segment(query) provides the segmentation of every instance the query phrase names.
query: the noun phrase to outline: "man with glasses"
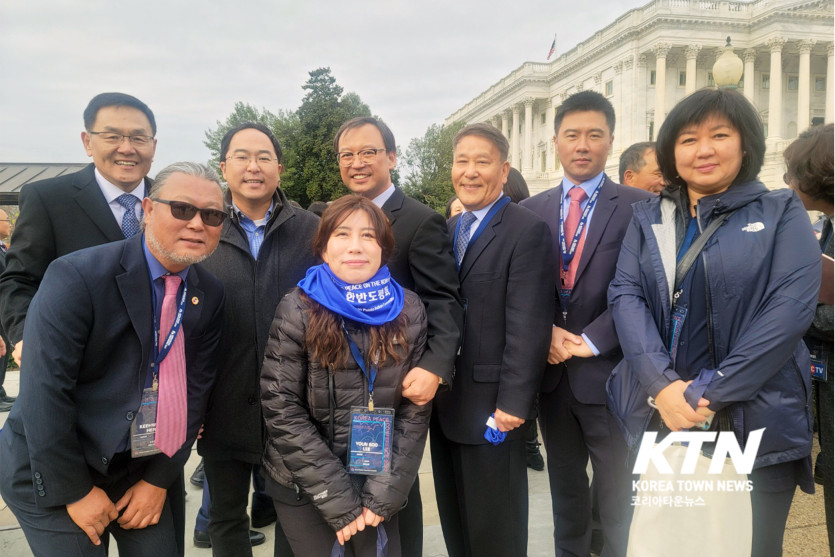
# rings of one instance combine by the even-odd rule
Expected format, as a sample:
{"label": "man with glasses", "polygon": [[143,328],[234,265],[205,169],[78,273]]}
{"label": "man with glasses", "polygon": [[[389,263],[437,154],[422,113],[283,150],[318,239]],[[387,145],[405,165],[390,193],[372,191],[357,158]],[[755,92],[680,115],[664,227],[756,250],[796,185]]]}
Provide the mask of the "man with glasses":
{"label": "man with glasses", "polygon": [[21,364],[23,330],[28,307],[40,284],[48,265],[56,258],[83,248],[124,239],[138,233],[142,212],[141,203],[151,183],[147,176],[152,163],[156,145],[156,125],[154,115],[145,103],[130,95],[115,92],[99,94],[90,101],[83,114],[85,130],[81,134],[82,144],[94,162],[79,172],[28,184],[21,189],[19,201],[20,210],[10,248],[6,256],[6,268],[0,279],[0,307],[3,327],[14,350],[15,360]]}
{"label": "man with glasses", "polygon": [[[336,133],[334,144],[343,183],[353,192],[369,199],[382,208],[389,219],[395,240],[395,249],[387,264],[391,274],[400,285],[417,293],[425,305],[428,319],[428,337],[425,352],[417,366],[408,373],[403,382],[403,396],[420,405],[430,403],[441,385],[449,385],[453,378],[453,365],[463,322],[463,307],[460,300],[458,276],[444,219],[439,213],[409,197],[393,185],[390,174],[396,163],[396,145],[392,132],[384,122],[372,117],[360,117],[345,122]],[[408,496],[406,507],[398,515],[403,557],[420,557],[422,553],[423,522],[419,483],[417,478]]]}
{"label": "man with glasses", "polygon": [[[319,219],[311,213],[292,206],[280,188],[281,147],[271,131],[260,123],[242,123],[229,130],[221,140],[220,166],[228,185],[224,201],[232,216],[222,229],[219,247],[204,265],[224,283],[227,295],[224,330],[218,355],[218,374],[198,450],[203,457],[210,504],[208,528],[209,540],[200,535],[200,521],[195,532],[195,543],[203,547],[210,545],[214,556],[246,557],[252,555],[249,518],[246,509],[253,468],[256,487],[264,482],[257,471],[263,452],[263,421],[260,402],[260,371],[269,330],[278,303],[285,293],[304,277],[308,268],[317,263],[312,250],[312,241]],[[253,497],[253,526],[266,526],[275,517],[271,498],[264,496],[262,486]],[[277,523],[275,556],[293,555]]]}
{"label": "man with glasses", "polygon": [[183,541],[174,519],[175,495],[182,497],[182,472],[203,419],[216,369],[215,353],[220,339],[223,314],[223,285],[198,264],[216,248],[225,216],[219,179],[214,170],[196,163],[175,163],[162,170],[142,203],[144,231],[127,240],[91,247],[56,259],[47,270],[29,308],[24,343],[25,366],[19,397],[0,435],[0,493],[19,522],[34,555],[106,556],[110,534],[116,539],[120,557],[157,557],[182,555]]}

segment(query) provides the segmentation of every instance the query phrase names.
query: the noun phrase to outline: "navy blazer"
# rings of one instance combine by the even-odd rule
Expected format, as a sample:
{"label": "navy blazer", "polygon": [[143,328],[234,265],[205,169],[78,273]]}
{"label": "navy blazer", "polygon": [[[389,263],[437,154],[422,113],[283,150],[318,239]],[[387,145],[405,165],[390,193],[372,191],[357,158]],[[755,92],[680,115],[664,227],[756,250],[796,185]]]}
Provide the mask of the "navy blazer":
{"label": "navy blazer", "polygon": [[[567,372],[572,392],[577,400],[586,404],[605,404],[605,383],[611,371],[622,357],[611,313],[607,303],[607,289],[614,275],[621,244],[633,214],[631,204],[653,196],[641,189],[617,184],[606,176],[594,209],[575,277],[575,284],[570,299],[567,323],[563,318],[559,300],[559,275],[555,281],[552,295],[556,300],[553,324],[578,335],[584,333],[600,352],[601,356],[590,358],[572,358],[558,365],[548,364],[542,388],[545,393],[555,389],[563,373]],[[559,217],[563,186],[558,186],[525,200],[521,204],[534,212],[549,224],[554,249],[551,256],[558,266],[560,262],[559,229]]]}
{"label": "navy blazer", "polygon": [[[556,268],[552,256],[553,251],[548,226],[528,210],[510,203],[496,213],[477,240],[467,248],[459,273],[466,312],[461,350],[456,360],[452,390],[436,394],[435,407],[443,434],[454,442],[465,444],[484,444],[485,421],[498,408],[512,415],[527,419],[533,416],[533,403],[541,381],[549,347],[554,306],[553,285],[556,279]],[[448,221],[449,233],[453,237],[458,216]]]}
{"label": "navy blazer", "polygon": [[[33,482],[42,488],[35,500],[39,506],[60,506],[80,499],[92,489],[91,469],[106,477],[112,455],[121,450],[140,402],[153,352],[153,316],[151,286],[140,234],[131,239],[80,250],[51,263],[31,304],[25,330],[20,394],[2,435],[13,433],[25,437],[25,442],[11,445],[28,448],[28,456],[0,454],[0,460],[17,463],[16,475],[29,465]],[[187,300],[183,323],[187,372],[188,422],[186,441],[172,458],[160,453],[150,457],[142,479],[166,489],[179,477],[204,416],[207,400],[215,375],[215,352],[221,332],[224,297],[221,283],[198,265],[191,266],[187,276]]]}
{"label": "navy blazer", "polygon": [[[12,346],[22,339],[25,319],[29,305],[39,286],[49,264],[56,258],[81,249],[124,239],[123,234],[95,179],[93,163],[78,172],[28,184],[21,189],[19,201],[20,212],[6,258],[6,269],[0,277],[0,309],[3,327],[7,334]],[[146,177],[145,182],[146,192],[152,182]]]}

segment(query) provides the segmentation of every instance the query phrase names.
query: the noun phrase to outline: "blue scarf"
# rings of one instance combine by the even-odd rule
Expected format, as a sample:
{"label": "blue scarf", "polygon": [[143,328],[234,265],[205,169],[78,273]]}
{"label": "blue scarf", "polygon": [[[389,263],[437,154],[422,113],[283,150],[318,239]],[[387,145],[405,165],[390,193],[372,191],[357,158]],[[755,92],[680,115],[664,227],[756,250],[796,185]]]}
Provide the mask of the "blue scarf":
{"label": "blue scarf", "polygon": [[361,284],[353,284],[347,283],[336,277],[326,263],[309,268],[304,279],[297,284],[308,296],[328,309],[350,320],[369,325],[380,326],[397,318],[401,312],[404,304],[404,295],[402,287],[391,278],[388,267],[384,264],[371,279]]}

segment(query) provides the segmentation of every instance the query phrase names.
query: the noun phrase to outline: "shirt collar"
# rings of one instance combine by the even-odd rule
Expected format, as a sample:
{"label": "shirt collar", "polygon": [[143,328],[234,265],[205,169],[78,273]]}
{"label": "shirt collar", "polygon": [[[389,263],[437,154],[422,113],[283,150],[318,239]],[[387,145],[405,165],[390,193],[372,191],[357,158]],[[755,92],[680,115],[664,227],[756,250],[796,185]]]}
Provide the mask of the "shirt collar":
{"label": "shirt collar", "polygon": [[239,209],[236,204],[232,201],[233,210],[238,217],[241,222],[247,222],[252,223],[256,226],[264,226],[269,220],[276,204],[271,200],[270,205],[262,219],[258,219],[258,221],[263,221],[260,224],[252,220]]}
{"label": "shirt collar", "polygon": [[[148,248],[144,233],[143,234],[143,252],[147,263],[152,284],[157,279],[167,274],[171,274],[159,261]],[[184,283],[190,267],[186,267],[183,271],[174,274],[179,275]]]}
{"label": "shirt collar", "polygon": [[144,185],[144,179],[131,191],[127,192],[110,182],[99,172],[98,168],[95,168],[94,172],[96,180],[108,204],[110,204],[123,194],[127,193],[133,195],[141,202],[143,199],[145,194]]}
{"label": "shirt collar", "polygon": [[475,211],[472,211],[472,213],[476,218],[480,222],[487,214],[496,202],[500,200],[504,195],[502,191],[496,199],[484,207]]}
{"label": "shirt collar", "polygon": [[395,190],[395,186],[391,182],[389,187],[382,193],[373,199],[372,202],[379,207],[382,207],[384,204],[393,194]]}
{"label": "shirt collar", "polygon": [[563,200],[567,200],[570,189],[576,185],[582,188],[586,193],[587,197],[591,197],[592,194],[597,186],[601,181],[604,174],[603,171],[589,180],[585,181],[580,184],[575,184],[566,177],[563,177],[562,184],[563,188],[562,193]]}

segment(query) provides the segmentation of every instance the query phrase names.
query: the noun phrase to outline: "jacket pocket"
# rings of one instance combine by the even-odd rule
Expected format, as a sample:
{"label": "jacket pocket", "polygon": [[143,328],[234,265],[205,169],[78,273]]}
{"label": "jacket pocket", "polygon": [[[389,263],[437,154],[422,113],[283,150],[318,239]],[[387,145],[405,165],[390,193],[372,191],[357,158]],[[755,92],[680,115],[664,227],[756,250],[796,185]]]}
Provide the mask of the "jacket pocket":
{"label": "jacket pocket", "polygon": [[476,382],[482,382],[486,383],[493,382],[498,382],[500,377],[501,368],[501,364],[475,364],[473,367],[473,380]]}

